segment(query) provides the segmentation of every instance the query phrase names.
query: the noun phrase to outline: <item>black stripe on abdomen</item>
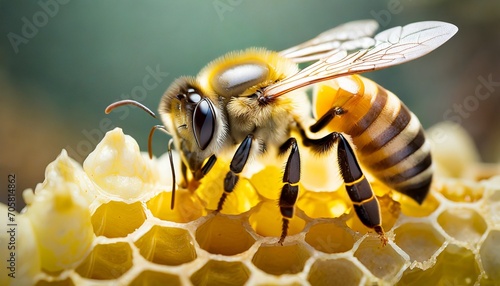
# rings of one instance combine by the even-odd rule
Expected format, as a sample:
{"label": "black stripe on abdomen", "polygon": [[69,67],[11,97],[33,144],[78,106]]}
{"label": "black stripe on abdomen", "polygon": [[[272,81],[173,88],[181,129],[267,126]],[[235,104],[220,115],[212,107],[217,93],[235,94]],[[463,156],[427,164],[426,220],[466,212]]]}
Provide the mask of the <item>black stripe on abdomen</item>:
{"label": "black stripe on abdomen", "polygon": [[[410,122],[412,118],[410,111],[403,105],[401,105],[395,118],[388,126],[378,126],[378,128],[382,128],[385,130],[375,138],[372,139],[369,143],[360,148],[360,153],[371,153],[376,151],[383,147],[401,133]],[[382,119],[381,122],[386,123]]]}
{"label": "black stripe on abdomen", "polygon": [[356,122],[352,126],[349,130],[346,130],[346,133],[353,137],[359,136],[367,130],[376,120],[381,114],[387,103],[387,99],[388,95],[386,91],[379,88],[379,89],[374,99],[370,104],[371,104],[370,108],[367,113]]}
{"label": "black stripe on abdomen", "polygon": [[421,128],[415,137],[414,137],[412,141],[399,150],[398,150],[386,157],[386,158],[375,163],[370,166],[372,170],[378,171],[386,169],[391,167],[402,161],[404,159],[412,155],[415,151],[422,147],[422,146],[426,141],[423,130]]}

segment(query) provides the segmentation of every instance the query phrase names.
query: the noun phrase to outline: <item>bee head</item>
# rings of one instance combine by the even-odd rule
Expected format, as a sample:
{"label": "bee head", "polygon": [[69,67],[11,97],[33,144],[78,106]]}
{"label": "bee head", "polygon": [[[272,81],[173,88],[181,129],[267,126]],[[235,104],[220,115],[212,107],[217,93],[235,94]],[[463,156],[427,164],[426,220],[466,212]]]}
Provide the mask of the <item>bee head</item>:
{"label": "bee head", "polygon": [[176,149],[180,151],[182,159],[192,172],[199,171],[202,167],[205,160],[213,154],[215,154],[218,147],[217,140],[221,132],[218,110],[211,99],[205,95],[193,77],[181,77],[174,82],[167,90],[162,98],[159,108],[159,112],[162,120],[168,130],[173,136]]}

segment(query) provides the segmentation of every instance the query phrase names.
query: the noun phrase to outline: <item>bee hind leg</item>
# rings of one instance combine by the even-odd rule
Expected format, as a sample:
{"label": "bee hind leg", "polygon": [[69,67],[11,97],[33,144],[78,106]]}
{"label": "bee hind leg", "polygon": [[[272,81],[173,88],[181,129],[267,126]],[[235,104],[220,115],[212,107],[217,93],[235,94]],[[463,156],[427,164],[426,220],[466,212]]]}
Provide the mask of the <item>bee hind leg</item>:
{"label": "bee hind leg", "polygon": [[338,132],[338,158],[340,171],[345,184],[346,190],[353,204],[354,209],[358,217],[364,225],[374,230],[379,234],[383,245],[387,245],[387,239],[381,224],[382,223],[379,203],[368,181],[362,171],[360,167],[354,152],[349,143],[343,135]]}
{"label": "bee hind leg", "polygon": [[353,150],[346,138],[341,133],[333,132],[323,138],[317,139],[311,139],[306,137],[303,131],[304,145],[311,147],[314,152],[321,153],[327,152],[331,150],[336,142],[338,146],[337,151],[338,161],[340,172],[345,184],[345,188],[353,204],[354,209],[358,217],[363,224],[369,228],[373,229],[380,237],[383,245],[387,245],[387,239],[383,230],[379,203],[368,181],[363,173]]}
{"label": "bee hind leg", "polygon": [[282,245],[287,235],[288,231],[289,220],[293,217],[295,204],[297,199],[299,189],[298,184],[300,180],[300,158],[299,151],[296,139],[292,137],[288,139],[285,143],[280,146],[280,155],[284,154],[290,149],[290,153],[286,163],[283,178],[283,186],[280,194],[279,205],[282,216],[282,232],[278,242]]}

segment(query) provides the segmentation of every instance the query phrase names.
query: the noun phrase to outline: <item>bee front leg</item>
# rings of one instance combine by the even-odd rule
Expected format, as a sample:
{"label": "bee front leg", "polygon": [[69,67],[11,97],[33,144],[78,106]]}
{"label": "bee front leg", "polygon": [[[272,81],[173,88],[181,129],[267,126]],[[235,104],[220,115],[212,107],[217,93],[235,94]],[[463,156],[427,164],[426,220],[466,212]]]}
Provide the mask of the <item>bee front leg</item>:
{"label": "bee front leg", "polygon": [[183,162],[181,162],[181,182],[179,183],[179,187],[187,189],[193,192],[198,188],[200,184],[200,180],[208,173],[215,164],[217,160],[217,156],[213,155],[209,157],[209,158],[202,167],[202,168],[192,173],[191,177],[188,176],[188,169],[187,165]]}
{"label": "bee front leg", "polygon": [[300,158],[298,146],[295,138],[289,138],[280,148],[280,154],[283,154],[291,149],[288,159],[286,163],[283,178],[283,182],[284,184],[281,191],[279,202],[280,211],[283,217],[282,220],[282,233],[278,242],[282,245],[286,236],[287,236],[289,220],[293,218],[294,210],[294,206],[296,202],[298,194],[298,184],[300,180]]}
{"label": "bee front leg", "polygon": [[253,135],[249,134],[240,145],[236,151],[231,161],[230,166],[230,170],[227,174],[224,181],[224,191],[218,203],[217,207],[216,212],[220,212],[227,197],[234,189],[239,179],[239,175],[242,171],[247,162],[250,153],[253,140]]}
{"label": "bee front leg", "polygon": [[199,181],[209,172],[216,162],[217,161],[217,157],[215,155],[211,155],[207,161],[205,163],[200,170],[195,171],[193,175],[195,180]]}

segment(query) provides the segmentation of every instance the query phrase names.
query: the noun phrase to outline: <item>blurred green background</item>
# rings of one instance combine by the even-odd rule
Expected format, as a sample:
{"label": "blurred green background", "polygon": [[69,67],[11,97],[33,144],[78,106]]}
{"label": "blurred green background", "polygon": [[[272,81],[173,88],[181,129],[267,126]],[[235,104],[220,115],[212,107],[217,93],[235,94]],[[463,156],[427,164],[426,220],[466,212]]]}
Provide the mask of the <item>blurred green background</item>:
{"label": "blurred green background", "polygon": [[[150,126],[159,122],[137,109],[130,108],[128,116],[121,112],[105,115],[104,107],[118,99],[135,97],[156,111],[161,96],[170,83],[180,75],[195,75],[206,63],[228,51],[258,46],[281,50],[306,40],[329,28],[352,20],[370,18],[377,20],[382,29],[422,20],[441,20],[456,24],[460,30],[456,36],[436,51],[416,61],[367,75],[399,96],[419,116],[425,128],[445,119],[456,120],[473,135],[485,161],[496,161],[499,157],[500,83],[500,2],[487,0],[469,1],[413,1],[409,0],[303,1],[236,0],[184,1],[95,1],[59,0],[19,1],[0,1],[0,200],[6,202],[7,173],[15,173],[17,177],[18,211],[22,203],[21,192],[26,188],[33,188],[44,179],[44,169],[65,147],[73,158],[81,163],[108,129],[116,126],[133,136],[145,151]],[[166,150],[166,138],[160,135],[155,138],[155,153],[160,154]],[[487,99],[477,99],[478,87],[482,93],[491,93]],[[493,83],[482,87],[488,80]]]}

